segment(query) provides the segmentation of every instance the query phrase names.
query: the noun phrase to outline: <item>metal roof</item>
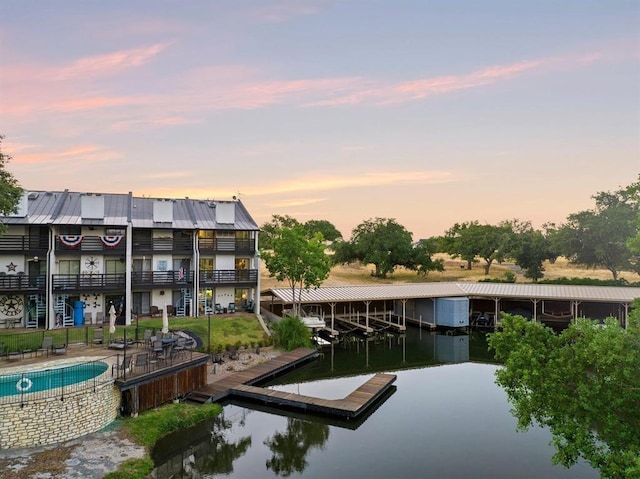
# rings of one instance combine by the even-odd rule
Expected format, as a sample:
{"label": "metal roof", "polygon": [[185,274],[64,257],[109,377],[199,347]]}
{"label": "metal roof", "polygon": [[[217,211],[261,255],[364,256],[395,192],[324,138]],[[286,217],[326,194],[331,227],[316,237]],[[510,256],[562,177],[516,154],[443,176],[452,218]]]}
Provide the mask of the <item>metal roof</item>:
{"label": "metal roof", "polygon": [[[640,287],[618,287],[508,283],[435,282],[431,283],[405,283],[401,284],[322,287],[301,291],[301,303],[324,303],[339,302],[410,299],[463,296],[468,297],[503,298],[592,301],[629,303],[640,296]],[[274,288],[267,291],[285,303],[293,303],[291,288]]]}
{"label": "metal roof", "polygon": [[[131,194],[91,193],[104,197],[104,218],[98,219],[82,218],[82,196],[88,194],[83,192],[72,192],[66,191],[25,191],[27,198],[27,216],[12,215],[6,216],[0,215],[0,221],[5,224],[24,225],[46,225],[50,224],[63,225],[89,225],[126,226],[130,220],[134,228],[157,228],[193,230],[199,229],[204,230],[256,231],[260,229],[240,200],[225,201],[161,198],[136,197]],[[154,222],[153,217],[154,202],[162,199],[173,202],[173,221],[164,223]],[[231,224],[217,223],[215,205],[222,203],[233,203],[235,207],[235,222]]]}

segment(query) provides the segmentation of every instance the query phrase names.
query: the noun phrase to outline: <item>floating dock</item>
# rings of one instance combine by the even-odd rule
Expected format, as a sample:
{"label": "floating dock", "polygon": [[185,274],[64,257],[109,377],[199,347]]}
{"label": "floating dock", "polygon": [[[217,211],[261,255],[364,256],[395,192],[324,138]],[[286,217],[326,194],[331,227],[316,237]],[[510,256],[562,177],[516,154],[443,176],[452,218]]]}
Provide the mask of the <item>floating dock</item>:
{"label": "floating dock", "polygon": [[396,379],[396,375],[386,374],[377,374],[345,398],[335,400],[325,399],[278,391],[271,389],[254,386],[254,384],[274,377],[305,362],[318,357],[319,351],[305,348],[299,348],[246,370],[233,373],[219,380],[190,393],[186,399],[195,402],[216,402],[231,396],[239,397],[282,408],[289,408],[347,418],[354,418],[360,415],[389,390]]}

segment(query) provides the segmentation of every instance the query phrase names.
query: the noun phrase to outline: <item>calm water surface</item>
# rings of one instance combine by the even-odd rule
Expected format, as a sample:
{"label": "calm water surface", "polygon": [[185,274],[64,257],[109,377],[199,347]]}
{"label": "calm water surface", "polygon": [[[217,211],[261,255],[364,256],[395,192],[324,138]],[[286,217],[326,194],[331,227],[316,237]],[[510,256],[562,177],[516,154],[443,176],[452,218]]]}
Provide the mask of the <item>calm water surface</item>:
{"label": "calm water surface", "polygon": [[584,462],[569,469],[550,465],[554,448],[549,445],[550,434],[546,429],[534,428],[525,433],[516,432],[516,420],[511,416],[505,394],[494,382],[494,373],[498,365],[490,364],[483,335],[461,336],[432,335],[412,329],[405,337],[387,337],[374,341],[356,341],[324,348],[324,358],[279,380],[277,389],[326,398],[340,398],[347,395],[377,372],[394,372],[398,377],[394,390],[364,417],[355,422],[278,411],[253,404],[234,403],[225,405],[223,416],[171,436],[159,443],[153,454],[158,478],[270,478],[275,477],[334,478],[598,478],[599,474]]}

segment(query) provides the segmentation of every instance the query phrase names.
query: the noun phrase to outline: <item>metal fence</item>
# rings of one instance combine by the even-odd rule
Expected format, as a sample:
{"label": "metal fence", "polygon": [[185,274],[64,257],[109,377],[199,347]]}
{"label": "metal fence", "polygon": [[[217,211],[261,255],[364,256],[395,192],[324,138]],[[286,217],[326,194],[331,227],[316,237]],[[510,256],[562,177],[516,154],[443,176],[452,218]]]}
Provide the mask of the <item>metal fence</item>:
{"label": "metal fence", "polygon": [[12,333],[0,333],[0,359],[20,359],[26,357],[32,357],[52,354],[55,349],[75,345],[82,345],[96,347],[106,347],[115,342],[122,341],[137,343],[143,339],[145,330],[151,329],[153,335],[157,332],[155,328],[128,326],[116,326],[116,332],[110,335],[108,327],[83,326],[83,327],[64,328],[49,330],[31,330]]}

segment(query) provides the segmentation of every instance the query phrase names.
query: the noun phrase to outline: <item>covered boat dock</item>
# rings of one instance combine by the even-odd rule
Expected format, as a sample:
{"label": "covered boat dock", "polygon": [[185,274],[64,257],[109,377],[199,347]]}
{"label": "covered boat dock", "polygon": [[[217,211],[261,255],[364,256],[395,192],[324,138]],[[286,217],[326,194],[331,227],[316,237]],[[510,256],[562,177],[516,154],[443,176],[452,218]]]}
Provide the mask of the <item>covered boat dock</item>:
{"label": "covered boat dock", "polygon": [[[401,332],[408,322],[432,329],[441,324],[437,315],[436,302],[441,298],[468,300],[468,324],[472,325],[475,319],[481,315],[491,319],[489,323],[492,327],[500,327],[500,313],[520,314],[534,321],[561,327],[580,317],[585,317],[601,321],[608,317],[615,317],[625,328],[628,318],[629,306],[634,299],[640,297],[640,287],[622,287],[480,282],[435,282],[380,285],[369,285],[322,287],[302,291],[300,301],[303,305],[314,305],[331,330],[358,323],[354,328],[367,332],[375,327],[380,328],[393,326],[394,330]],[[294,303],[290,288],[273,288],[262,292],[261,307],[277,317]],[[380,324],[381,319],[390,325]]]}

